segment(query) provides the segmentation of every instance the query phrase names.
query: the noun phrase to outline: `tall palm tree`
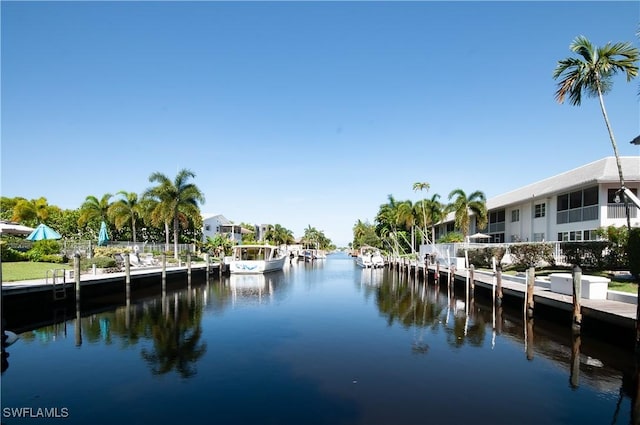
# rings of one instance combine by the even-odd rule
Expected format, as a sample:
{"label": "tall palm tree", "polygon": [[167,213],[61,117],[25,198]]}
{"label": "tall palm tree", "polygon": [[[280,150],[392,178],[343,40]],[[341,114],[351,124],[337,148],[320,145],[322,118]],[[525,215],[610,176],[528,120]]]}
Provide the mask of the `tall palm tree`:
{"label": "tall palm tree", "polygon": [[[422,216],[423,234],[426,235],[427,233],[427,221],[426,206],[423,198],[423,200],[419,202],[421,207],[422,212]],[[420,191],[424,190],[428,192],[430,188],[430,184],[426,182],[417,182],[413,184],[413,190],[416,191],[420,190]]]}
{"label": "tall palm tree", "polygon": [[[583,92],[593,97],[597,95],[613,149],[616,160],[621,187],[624,187],[624,179],[616,142],[609,120],[604,103],[603,95],[612,89],[612,77],[619,72],[625,73],[627,81],[630,81],[638,75],[638,67],[636,63],[640,56],[639,50],[628,43],[609,43],[601,47],[594,46],[585,36],[577,36],[568,48],[581,57],[570,57],[559,61],[553,73],[553,79],[560,79],[555,96],[558,103],[563,103],[567,94],[572,105],[577,106],[581,104]],[[629,229],[631,228],[629,215],[627,210],[627,224]]]}
{"label": "tall palm tree", "polygon": [[96,196],[90,195],[86,197],[84,202],[80,208],[80,215],[77,223],[81,226],[92,220],[103,221],[108,222],[108,212],[111,205],[110,200],[113,196],[111,193],[105,193],[99,200]]}
{"label": "tall palm tree", "polygon": [[487,223],[487,219],[486,198],[484,193],[480,191],[474,191],[468,197],[463,190],[458,188],[451,191],[448,197],[450,199],[455,198],[450,204],[450,209],[455,215],[455,226],[462,232],[466,241],[468,236],[470,224],[470,212],[475,213],[477,226],[480,230],[485,227]]}
{"label": "tall palm tree", "polygon": [[396,212],[396,223],[400,228],[411,231],[411,240],[409,244],[411,245],[411,252],[413,253],[415,250],[415,233],[414,233],[416,221],[416,217],[414,214],[414,208],[412,203],[410,200],[406,200],[399,203]]}
{"label": "tall palm tree", "polygon": [[157,204],[151,214],[155,217],[156,222],[162,220],[165,224],[166,233],[168,234],[168,226],[171,221],[173,229],[174,251],[174,258],[178,258],[179,227],[187,227],[189,217],[200,214],[199,203],[205,203],[204,196],[198,187],[194,184],[189,182],[189,179],[194,178],[195,174],[191,171],[187,169],[183,169],[178,172],[173,182],[163,174],[159,172],[154,172],[149,178],[149,182],[156,182],[157,186],[147,189],[145,196],[156,200]]}
{"label": "tall palm tree", "polygon": [[431,225],[431,237],[433,242],[435,242],[435,225],[444,219],[448,211],[445,205],[439,201],[441,195],[435,194],[426,202],[429,221]]}
{"label": "tall palm tree", "polygon": [[142,212],[142,205],[138,201],[138,197],[137,193],[133,192],[120,191],[116,193],[123,197],[114,202],[109,209],[109,215],[114,221],[115,226],[119,230],[127,223],[131,223],[132,235],[132,240],[135,245],[136,241],[136,223]]}

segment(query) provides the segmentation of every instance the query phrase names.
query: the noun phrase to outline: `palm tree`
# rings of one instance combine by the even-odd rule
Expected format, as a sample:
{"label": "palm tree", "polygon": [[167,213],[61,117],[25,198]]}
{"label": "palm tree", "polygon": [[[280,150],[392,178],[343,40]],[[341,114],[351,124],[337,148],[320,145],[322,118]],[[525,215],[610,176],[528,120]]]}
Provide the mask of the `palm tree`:
{"label": "palm tree", "polygon": [[168,227],[170,222],[172,222],[173,228],[174,250],[174,258],[178,260],[178,244],[179,228],[187,226],[189,218],[200,214],[199,205],[197,204],[206,202],[204,196],[198,187],[194,184],[187,181],[191,178],[195,178],[195,174],[191,171],[187,169],[182,169],[177,174],[174,181],[172,181],[162,173],[155,172],[149,177],[149,181],[159,183],[154,187],[147,190],[144,196],[158,201],[150,215],[154,218],[155,222],[161,221],[165,223],[165,228],[168,238]]}
{"label": "palm tree", "polygon": [[42,197],[41,198],[29,200],[22,198],[18,198],[13,208],[11,220],[17,222],[26,222],[30,224],[36,223],[44,223],[49,217],[51,209],[46,198]]}
{"label": "palm tree", "polygon": [[[423,234],[426,235],[427,233],[427,219],[426,208],[424,200],[420,201],[420,203],[422,211],[422,216],[423,222],[422,220],[423,228]],[[428,191],[430,188],[430,184],[426,182],[417,182],[413,184],[413,190],[416,191],[420,190],[421,191],[423,190]]]}
{"label": "palm tree", "polygon": [[[558,103],[563,103],[567,94],[572,105],[580,107],[583,92],[589,96],[598,97],[601,109],[611,142],[616,160],[621,188],[625,185],[621,164],[615,139],[604,104],[603,95],[612,88],[612,77],[619,72],[624,72],[628,82],[638,75],[638,68],[635,64],[640,56],[639,51],[629,43],[608,43],[602,47],[595,47],[585,36],[577,36],[570,46],[570,50],[582,57],[579,58],[571,57],[559,61],[557,66],[553,73],[554,80],[560,78],[555,96]],[[625,201],[627,208],[627,226],[631,229],[628,205]]]}
{"label": "palm tree", "polygon": [[275,226],[270,226],[265,234],[265,239],[272,242],[276,245],[286,244],[287,245],[294,242],[293,232],[290,230],[285,228],[279,224],[273,225]]}
{"label": "palm tree", "polygon": [[410,200],[406,200],[399,203],[398,204],[396,212],[396,223],[400,228],[411,231],[411,240],[409,244],[411,245],[411,252],[414,252],[415,243],[415,239],[414,230],[416,222],[416,217],[414,214],[414,208],[412,203]]}
{"label": "palm tree", "polygon": [[132,230],[132,240],[135,245],[136,241],[136,223],[142,212],[142,205],[138,201],[138,195],[134,192],[119,191],[116,195],[122,195],[122,198],[114,202],[109,209],[109,215],[114,221],[115,226],[119,230],[128,222],[130,222]]}
{"label": "palm tree", "polygon": [[431,234],[432,242],[435,242],[435,225],[444,219],[449,210],[439,201],[440,195],[435,193],[426,203],[427,207],[427,211],[429,219],[431,226]]}
{"label": "palm tree", "polygon": [[458,188],[451,191],[448,197],[450,201],[455,196],[454,200],[450,205],[451,211],[455,213],[455,226],[462,232],[466,241],[468,236],[470,224],[470,212],[475,213],[477,226],[480,230],[485,227],[487,223],[487,219],[486,198],[484,193],[480,191],[475,191],[468,196],[463,190]]}
{"label": "palm tree", "polygon": [[86,197],[84,202],[80,208],[80,215],[77,223],[81,226],[92,220],[103,221],[108,221],[108,212],[111,205],[110,200],[113,195],[109,193],[105,193],[99,200],[96,196],[90,195]]}

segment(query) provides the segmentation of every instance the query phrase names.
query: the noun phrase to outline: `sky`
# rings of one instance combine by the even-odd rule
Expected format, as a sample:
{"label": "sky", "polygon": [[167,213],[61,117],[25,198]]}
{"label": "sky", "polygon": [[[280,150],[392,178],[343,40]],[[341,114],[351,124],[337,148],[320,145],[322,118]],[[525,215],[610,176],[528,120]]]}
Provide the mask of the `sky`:
{"label": "sky", "polygon": [[[41,197],[64,209],[78,209],[87,196],[123,191],[140,193],[152,186],[148,176],[157,171],[173,180],[180,169],[190,169],[206,199],[201,212],[222,215],[234,222],[281,224],[299,237],[309,225],[321,231],[340,247],[352,241],[352,229],[357,220],[372,222],[380,206],[392,197],[413,202],[439,194],[445,203],[451,190],[482,191],[490,198],[614,154],[596,97],[584,99],[580,107],[555,102],[556,81],[551,77],[558,60],[573,56],[568,45],[580,34],[600,46],[612,41],[639,44],[640,8],[637,1],[611,2],[445,2],[427,1],[393,2],[266,1],[126,2],[30,2],[1,1],[1,196],[35,199]],[[640,133],[639,99],[640,78],[629,83],[620,75],[604,100],[622,156],[640,155],[640,147],[628,143]],[[429,182],[429,191],[413,191],[415,182]]]}

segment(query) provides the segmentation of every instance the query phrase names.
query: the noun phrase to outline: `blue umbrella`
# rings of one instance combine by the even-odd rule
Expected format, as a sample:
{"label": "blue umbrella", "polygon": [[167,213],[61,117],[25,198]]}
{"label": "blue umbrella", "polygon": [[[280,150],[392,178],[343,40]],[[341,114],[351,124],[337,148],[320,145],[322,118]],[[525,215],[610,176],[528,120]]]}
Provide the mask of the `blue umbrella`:
{"label": "blue umbrella", "polygon": [[32,241],[44,240],[51,239],[60,239],[62,236],[57,232],[51,228],[44,224],[39,224],[34,231],[29,234],[26,239]]}
{"label": "blue umbrella", "polygon": [[101,224],[101,225],[98,237],[98,246],[106,246],[109,240],[109,236],[107,230],[107,226],[104,220]]}

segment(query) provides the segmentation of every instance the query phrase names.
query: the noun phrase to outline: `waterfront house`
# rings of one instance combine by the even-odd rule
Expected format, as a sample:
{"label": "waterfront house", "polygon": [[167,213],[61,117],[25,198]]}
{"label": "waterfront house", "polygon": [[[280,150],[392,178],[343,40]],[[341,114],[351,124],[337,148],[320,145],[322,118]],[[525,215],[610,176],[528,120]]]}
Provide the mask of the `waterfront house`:
{"label": "waterfront house", "polygon": [[[607,157],[599,160],[487,200],[488,224],[486,229],[477,229],[475,218],[471,218],[470,234],[480,231],[491,236],[491,242],[566,241],[596,240],[595,230],[602,227],[627,225],[624,203],[617,202],[616,193],[620,188],[619,177],[615,157]],[[620,157],[626,186],[637,196],[640,191],[640,156]],[[436,239],[454,229],[454,217],[452,212],[436,227]],[[631,227],[640,227],[640,215],[637,206],[629,204]]]}
{"label": "waterfront house", "polygon": [[250,233],[254,230],[244,229],[239,225],[233,223],[221,214],[202,214],[203,223],[202,236],[205,243],[208,237],[213,237],[219,234],[225,235],[230,239],[238,243],[242,241],[242,234]]}

